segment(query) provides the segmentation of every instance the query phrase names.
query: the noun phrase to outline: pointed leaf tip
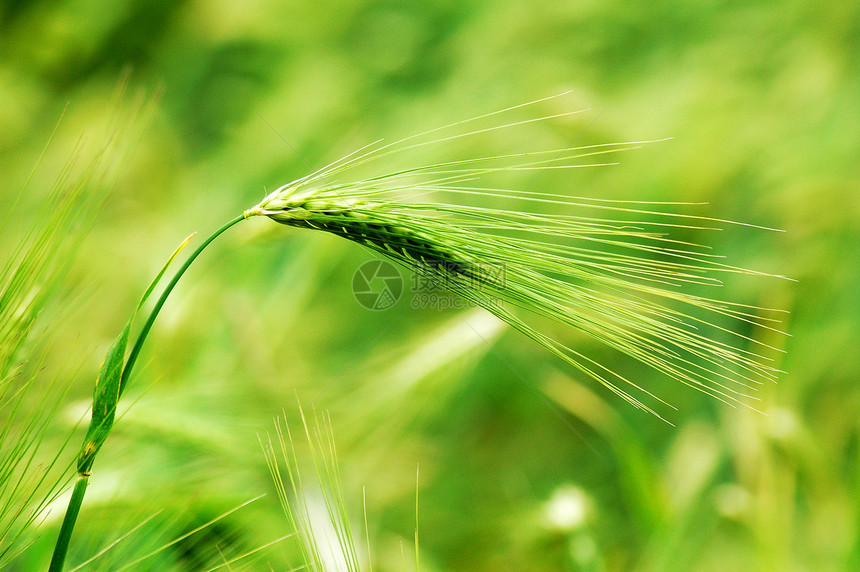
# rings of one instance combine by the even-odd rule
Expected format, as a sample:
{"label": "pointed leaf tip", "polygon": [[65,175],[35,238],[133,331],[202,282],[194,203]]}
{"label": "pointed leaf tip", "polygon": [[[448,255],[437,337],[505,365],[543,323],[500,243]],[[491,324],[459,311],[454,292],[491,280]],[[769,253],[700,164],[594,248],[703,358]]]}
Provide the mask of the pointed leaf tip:
{"label": "pointed leaf tip", "polygon": [[[159,272],[150,284],[139,302],[136,311],[139,311],[145,302],[151,294],[171,264],[186,246],[187,246],[197,233],[195,232],[188,236],[176,249],[168,259]],[[133,321],[134,316],[132,318]]]}

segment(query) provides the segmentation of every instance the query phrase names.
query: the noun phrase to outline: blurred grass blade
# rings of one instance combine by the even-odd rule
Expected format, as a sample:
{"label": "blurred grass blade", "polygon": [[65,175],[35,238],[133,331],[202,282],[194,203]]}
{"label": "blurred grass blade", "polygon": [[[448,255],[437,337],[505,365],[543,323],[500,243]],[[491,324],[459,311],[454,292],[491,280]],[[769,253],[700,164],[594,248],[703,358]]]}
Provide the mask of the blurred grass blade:
{"label": "blurred grass blade", "polygon": [[222,520],[228,516],[258,500],[265,495],[261,495],[243,502],[238,505],[202,524],[145,555],[134,560],[126,563],[121,567],[117,569],[117,572],[131,568],[151,558],[167,549]]}
{"label": "blurred grass blade", "polygon": [[[58,462],[69,439],[57,441],[60,448],[45,456],[40,449],[48,433],[50,424],[74,376],[75,366],[61,357],[59,372],[46,364],[49,354],[58,351],[53,345],[57,325],[64,320],[73,288],[64,282],[77,251],[109,188],[116,180],[129,140],[143,129],[152,101],[141,97],[129,107],[123,106],[124,85],[118,86],[115,103],[116,117],[101,141],[92,150],[82,138],[77,141],[46,194],[30,205],[30,198],[42,194],[30,188],[60,128],[61,117],[28,178],[5,210],[0,228],[3,262],[0,268],[0,419],[0,546],[0,568],[5,567],[29,546],[28,531],[58,494],[68,475]],[[43,327],[34,330],[40,319],[46,321]]]}
{"label": "blurred grass blade", "polygon": [[[325,416],[321,419],[315,412],[311,426],[300,407],[300,413],[308,450],[316,475],[315,481],[309,483],[302,477],[297,447],[288,424],[279,418],[275,420],[275,441],[270,435],[266,443],[261,443],[283,509],[291,528],[295,532],[302,563],[297,569],[320,570],[344,570],[355,572],[362,570],[362,566],[350,521],[329,417]],[[281,461],[284,465],[288,483],[284,480],[281,470]],[[278,459],[276,451],[280,451],[281,460]]]}

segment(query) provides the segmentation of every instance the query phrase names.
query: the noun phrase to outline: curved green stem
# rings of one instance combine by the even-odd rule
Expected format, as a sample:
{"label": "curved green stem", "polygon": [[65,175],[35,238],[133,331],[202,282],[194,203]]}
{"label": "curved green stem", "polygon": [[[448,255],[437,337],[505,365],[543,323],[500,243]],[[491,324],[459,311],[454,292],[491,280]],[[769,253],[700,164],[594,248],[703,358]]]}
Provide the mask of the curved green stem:
{"label": "curved green stem", "polygon": [[78,479],[75,485],[71,499],[67,508],[58,539],[56,543],[49,569],[49,572],[62,572],[65,558],[68,551],[69,543],[71,536],[88,484],[88,475],[79,475]]}
{"label": "curved green stem", "polygon": [[211,242],[228,229],[246,218],[244,214],[233,219],[211,234],[188,258],[175,274],[164,290],[150,313],[139,334],[125,364],[121,377],[119,393],[121,397],[144,342],[154,323],[156,318],[171,292],[185,272],[199,255]]}
{"label": "curved green stem", "polygon": [[[164,290],[151,311],[139,334],[124,366],[122,371],[119,388],[119,395],[121,395],[126,386],[144,342],[166,300],[182,276],[203,250],[218,236],[234,225],[248,217],[244,214],[230,221],[211,234],[188,258],[175,274]],[[62,572],[71,537],[84,497],[88,484],[89,472],[80,472],[61,527],[48,572]]]}

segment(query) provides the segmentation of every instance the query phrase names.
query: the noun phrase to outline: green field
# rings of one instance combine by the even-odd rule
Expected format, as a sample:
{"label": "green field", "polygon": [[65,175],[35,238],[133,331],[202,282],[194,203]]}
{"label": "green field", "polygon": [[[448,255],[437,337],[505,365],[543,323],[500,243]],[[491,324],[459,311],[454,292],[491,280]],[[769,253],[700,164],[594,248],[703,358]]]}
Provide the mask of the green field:
{"label": "green field", "polygon": [[[616,352],[583,333],[537,317],[535,326],[659,397],[645,402],[670,423],[643,412],[487,312],[447,295],[428,303],[405,268],[400,299],[382,311],[365,309],[354,296],[356,271],[378,254],[330,234],[249,219],[218,238],[189,270],[159,315],[118,409],[116,422],[96,461],[66,562],[68,570],[98,555],[82,570],[223,570],[622,571],[816,571],[860,569],[860,48],[860,5],[856,2],[450,2],[201,2],[72,0],[0,4],[0,204],[0,455],[0,569],[47,570],[73,482],[75,458],[85,434],[98,366],[153,277],[188,234],[198,232],[191,246],[271,192],[379,139],[383,144],[527,102],[551,98],[503,117],[512,122],[579,112],[415,147],[366,168],[361,177],[473,158],[612,143],[650,141],[596,160],[611,165],[589,168],[492,171],[487,185],[601,201],[651,202],[638,208],[713,219],[718,231],[669,226],[672,239],[707,245],[721,262],[771,275],[727,274],[720,289],[690,285],[689,293],[787,313],[751,312],[782,320],[770,330],[727,320],[713,340],[761,352],[782,374],[737,403],[723,403]],[[292,439],[281,436],[303,483],[292,490],[278,436],[287,421]],[[290,515],[285,513],[266,451],[274,446]],[[516,209],[518,204],[479,196],[472,204]],[[591,212],[545,204],[546,215]],[[502,124],[494,115],[460,131]]]}

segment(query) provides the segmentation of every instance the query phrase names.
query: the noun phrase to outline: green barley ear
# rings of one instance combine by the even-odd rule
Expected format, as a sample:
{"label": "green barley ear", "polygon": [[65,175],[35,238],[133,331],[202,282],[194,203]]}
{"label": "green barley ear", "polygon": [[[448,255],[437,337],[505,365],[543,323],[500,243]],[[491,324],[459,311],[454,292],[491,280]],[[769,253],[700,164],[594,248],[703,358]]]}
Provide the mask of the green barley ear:
{"label": "green barley ear", "polygon": [[[272,192],[244,216],[264,216],[287,226],[320,230],[351,240],[409,268],[493,314],[638,408],[660,416],[633,393],[637,391],[663,402],[636,383],[527,323],[514,308],[542,316],[585,333],[609,347],[724,402],[748,404],[751,390],[779,373],[762,354],[772,349],[740,331],[742,326],[773,329],[773,321],[763,309],[701,296],[688,291],[701,286],[720,286],[720,274],[765,274],[728,265],[702,247],[672,236],[672,230],[704,230],[724,221],[663,212],[667,204],[597,200],[490,186],[484,179],[507,172],[567,169],[609,164],[600,160],[610,154],[641,146],[637,143],[586,146],[476,158],[433,164],[355,180],[339,178],[351,169],[388,158],[407,149],[551,119],[559,115],[515,121],[422,142],[422,134],[390,144],[369,146]],[[469,203],[477,199],[513,203],[519,208],[495,208]],[[461,127],[466,121],[429,132],[434,134]],[[731,331],[721,324],[726,317],[738,325]],[[727,332],[733,337],[727,342],[716,339]],[[543,214],[549,206],[562,214]],[[483,117],[505,114],[516,107]]]}

